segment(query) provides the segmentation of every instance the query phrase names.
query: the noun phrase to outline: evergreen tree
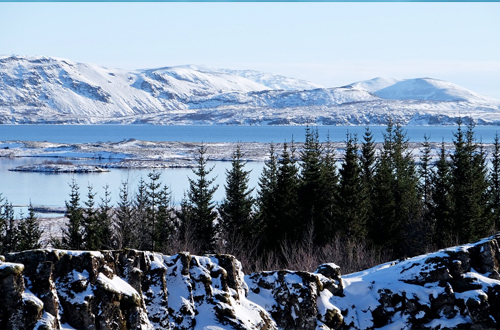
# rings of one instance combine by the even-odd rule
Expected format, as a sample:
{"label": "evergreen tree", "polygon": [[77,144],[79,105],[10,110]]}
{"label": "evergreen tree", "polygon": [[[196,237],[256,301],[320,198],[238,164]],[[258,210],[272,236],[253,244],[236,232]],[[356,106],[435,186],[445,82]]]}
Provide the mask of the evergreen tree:
{"label": "evergreen tree", "polygon": [[375,173],[377,157],[376,156],[375,143],[373,139],[373,135],[369,127],[366,127],[361,146],[361,153],[360,157],[361,169],[361,175],[366,198],[366,203],[363,205],[366,207],[367,223],[368,229],[373,221],[374,216],[375,200]]}
{"label": "evergreen tree", "polygon": [[154,171],[150,173],[149,172],[148,176],[150,180],[146,185],[147,206],[146,207],[146,218],[148,242],[148,250],[157,251],[157,236],[158,218],[157,220],[158,212],[158,208],[162,192],[160,179],[161,173],[157,171]]}
{"label": "evergreen tree", "polygon": [[79,187],[74,178],[70,184],[71,193],[70,191],[70,200],[65,202],[66,206],[66,213],[65,215],[68,219],[68,223],[62,230],[62,237],[61,241],[53,240],[52,244],[57,248],[62,248],[80,250],[84,248],[83,233],[82,229],[83,219],[83,210],[80,204],[80,200]]}
{"label": "evergreen tree", "polygon": [[119,249],[128,248],[138,248],[137,236],[135,232],[136,225],[134,221],[136,220],[134,213],[133,203],[129,195],[129,185],[128,181],[123,181],[120,188],[117,206],[115,213],[114,229],[115,237],[114,235],[115,248]]}
{"label": "evergreen tree", "polygon": [[396,244],[399,231],[399,223],[396,218],[396,201],[395,192],[393,188],[395,184],[394,167],[392,162],[393,144],[394,134],[392,121],[389,121],[384,137],[383,149],[376,165],[376,173],[374,177],[374,197],[373,218],[369,225],[369,236],[374,244],[382,248],[389,248],[394,249]]}
{"label": "evergreen tree", "polygon": [[432,174],[431,181],[432,191],[431,195],[432,197],[430,211],[432,224],[435,229],[432,240],[437,247],[441,248],[452,245],[457,234],[452,215],[451,184],[451,180],[450,165],[446,151],[444,141],[443,141],[441,145],[439,158],[435,165],[435,170]]}
{"label": "evergreen tree", "polygon": [[43,231],[40,227],[39,221],[35,214],[31,201],[28,209],[28,213],[27,217],[22,218],[19,225],[19,243],[18,247],[20,251],[26,250],[37,249],[43,248],[40,240],[43,233]]}
{"label": "evergreen tree", "polygon": [[[329,223],[328,213],[329,201],[327,192],[329,184],[326,180],[323,169],[323,163],[322,146],[319,141],[318,129],[313,130],[307,127],[306,132],[304,148],[300,153],[300,170],[299,194],[301,222],[308,226],[314,226],[314,228],[325,228],[325,224]],[[323,234],[319,236],[322,241],[326,240]]]}
{"label": "evergreen tree", "polygon": [[492,157],[491,164],[490,180],[491,202],[491,206],[493,213],[495,228],[497,231],[500,230],[500,138],[498,132],[497,132],[494,140]]}
{"label": "evergreen tree", "polygon": [[451,155],[452,193],[454,227],[458,234],[459,243],[464,243],[473,241],[490,234],[494,226],[487,195],[488,187],[487,174],[485,162],[485,155],[482,149],[476,144],[473,130],[474,126],[471,120],[465,133],[462,130],[460,119],[457,131],[454,135],[454,140],[455,152]]}
{"label": "evergreen tree", "polygon": [[102,239],[100,231],[101,231],[99,220],[99,216],[97,210],[95,206],[95,198],[96,194],[93,190],[93,185],[88,185],[87,199],[84,204],[82,226],[84,247],[88,250],[97,250],[101,249],[102,245]]}
{"label": "evergreen tree", "polygon": [[274,224],[276,223],[277,213],[277,206],[276,195],[278,180],[278,169],[277,156],[274,145],[271,142],[269,149],[269,160],[264,165],[264,167],[260,176],[258,185],[259,189],[256,204],[257,205],[256,224],[252,230],[254,235],[258,236],[263,233],[264,240],[263,244],[265,249],[269,247],[268,237],[271,236],[266,233],[273,231]]}
{"label": "evergreen tree", "polygon": [[396,179],[394,188],[396,200],[396,221],[400,221],[397,249],[396,256],[412,256],[419,253],[423,253],[427,245],[424,223],[422,223],[421,202],[422,199],[418,189],[418,175],[416,165],[408,145],[409,141],[406,133],[400,125],[396,125],[394,132],[393,157]]}
{"label": "evergreen tree", "polygon": [[137,248],[142,250],[146,250],[151,246],[151,241],[150,237],[148,233],[147,218],[147,214],[148,200],[146,183],[142,177],[141,177],[139,181],[133,205],[134,211],[134,218],[133,222],[135,225],[135,231],[137,244],[138,242]]}
{"label": "evergreen tree", "polygon": [[339,190],[338,186],[339,180],[335,151],[328,135],[326,141],[323,146],[323,155],[321,161],[321,178],[323,185],[323,192],[325,207],[319,220],[314,221],[314,237],[316,245],[322,246],[331,242],[338,230],[338,218],[340,217],[337,203],[339,199]]}
{"label": "evergreen tree", "polygon": [[104,189],[104,197],[101,197],[97,212],[98,220],[99,233],[101,244],[100,249],[110,249],[114,248],[115,244],[113,238],[112,217],[111,196],[111,192],[109,191],[109,187],[107,184],[103,187]]}
{"label": "evergreen tree", "polygon": [[254,200],[251,194],[253,190],[248,188],[249,176],[250,171],[246,171],[244,168],[245,163],[242,159],[241,147],[238,143],[232,157],[231,169],[226,171],[225,197],[220,206],[219,211],[221,218],[221,225],[223,233],[226,235],[226,239],[230,245],[240,244],[243,239],[249,239],[252,233],[251,227],[252,223],[252,211]]}
{"label": "evergreen tree", "polygon": [[[272,236],[267,238],[270,240],[274,238],[276,244],[280,244],[286,241],[295,242],[299,242],[307,224],[302,222],[299,215],[298,198],[298,170],[296,166],[295,151],[293,141],[289,152],[286,141],[283,145],[283,151],[278,162],[277,182],[276,191],[276,222],[273,226],[273,232]],[[280,246],[275,244],[275,247]]]}
{"label": "evergreen tree", "polygon": [[175,214],[174,210],[172,206],[171,198],[171,194],[168,187],[165,184],[161,189],[158,198],[157,202],[157,206],[155,238],[155,248],[162,252],[166,252],[176,228],[175,219]]}
{"label": "evergreen tree", "polygon": [[338,206],[341,217],[339,220],[339,226],[342,234],[357,241],[364,239],[367,233],[366,225],[367,221],[367,208],[365,204],[368,202],[367,197],[367,193],[364,188],[363,181],[361,174],[361,168],[358,156],[357,137],[347,133],[346,148],[343,162],[340,169],[339,198]]}
{"label": "evergreen tree", "polygon": [[432,207],[432,181],[433,171],[431,161],[431,153],[432,151],[428,136],[424,134],[424,141],[422,144],[423,149],[418,170],[419,176],[419,193],[422,197],[421,213],[422,219],[422,229],[425,240],[429,245],[433,241],[434,233],[434,222],[432,219],[431,211]]}
{"label": "evergreen tree", "polygon": [[15,218],[14,214],[14,210],[12,204],[5,199],[2,209],[2,214],[0,217],[4,227],[4,234],[2,238],[2,248],[1,253],[6,253],[18,251],[18,247],[19,231]]}
{"label": "evergreen tree", "polygon": [[214,252],[215,248],[216,233],[215,229],[214,222],[217,217],[213,200],[213,195],[219,186],[213,186],[214,179],[209,179],[208,176],[214,168],[207,168],[206,147],[203,145],[198,148],[198,154],[196,158],[197,166],[192,172],[196,175],[196,179],[189,178],[189,190],[187,194],[187,199],[185,203],[181,220],[194,225],[193,237],[200,245],[201,251],[205,253],[210,252]]}

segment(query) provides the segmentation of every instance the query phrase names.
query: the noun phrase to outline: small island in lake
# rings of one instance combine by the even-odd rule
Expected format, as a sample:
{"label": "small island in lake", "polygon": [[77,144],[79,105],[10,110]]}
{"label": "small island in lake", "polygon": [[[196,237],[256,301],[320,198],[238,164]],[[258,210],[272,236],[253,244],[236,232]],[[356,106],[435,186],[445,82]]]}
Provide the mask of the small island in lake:
{"label": "small island in lake", "polygon": [[35,164],[33,165],[25,165],[16,167],[8,170],[10,171],[31,172],[58,173],[93,173],[110,172],[109,170],[93,165],[84,165],[62,164]]}

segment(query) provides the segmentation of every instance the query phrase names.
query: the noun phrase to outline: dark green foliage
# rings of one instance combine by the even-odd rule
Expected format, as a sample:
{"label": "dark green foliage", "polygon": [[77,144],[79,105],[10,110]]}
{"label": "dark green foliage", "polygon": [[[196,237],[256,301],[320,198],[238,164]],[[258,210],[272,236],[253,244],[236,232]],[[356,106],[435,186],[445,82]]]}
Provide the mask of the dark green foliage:
{"label": "dark green foliage", "polygon": [[367,216],[367,223],[369,228],[369,224],[373,222],[374,215],[375,187],[375,178],[376,160],[377,162],[376,154],[375,143],[373,139],[373,135],[369,128],[366,126],[361,147],[360,161],[361,165],[361,175],[366,195],[366,202],[365,204]]}
{"label": "dark green foliage", "polygon": [[347,134],[345,154],[339,173],[340,174],[338,207],[339,213],[339,233],[350,239],[358,241],[364,239],[367,234],[367,229],[366,225],[367,221],[368,207],[367,208],[368,201],[367,197],[368,193],[363,183],[363,179],[361,175],[362,170],[360,164],[357,152],[358,152],[357,141],[356,137],[349,134]]}
{"label": "dark green foliage", "polygon": [[[17,251],[18,249],[19,230],[14,216],[14,210],[12,204],[5,199],[3,199],[3,202],[0,206],[0,246],[0,253],[7,253]],[[2,202],[1,198],[0,202]]]}
{"label": "dark green foliage", "polygon": [[134,216],[135,212],[131,198],[130,198],[128,181],[123,181],[119,193],[119,201],[115,210],[114,231],[114,248],[118,249],[127,248],[138,248],[137,234],[134,232],[137,227],[135,223],[136,217]]}
{"label": "dark green foliage", "polygon": [[460,243],[470,242],[491,234],[494,225],[491,213],[488,192],[489,183],[488,185],[485,155],[482,147],[477,144],[475,140],[472,121],[468,126],[466,132],[463,132],[460,120],[454,141],[455,150],[451,157],[451,196],[453,208],[452,217],[454,222],[453,226],[457,231],[458,239]]}
{"label": "dark green foliage", "polygon": [[493,211],[493,215],[496,231],[500,230],[500,138],[497,131],[495,136],[493,148],[492,159],[491,164],[492,162],[491,170],[489,178],[490,182],[491,200],[491,207]]}
{"label": "dark green foliage", "polygon": [[175,213],[171,201],[171,195],[168,187],[164,185],[159,192],[156,209],[155,236],[154,234],[155,248],[159,251],[164,252],[169,245],[176,228],[175,217]]}
{"label": "dark green foliage", "polygon": [[375,185],[376,206],[370,235],[374,242],[381,247],[391,249],[396,257],[415,254],[421,249],[423,230],[421,225],[420,198],[417,187],[418,178],[414,161],[408,147],[408,140],[405,133],[400,125],[393,126],[392,122],[389,122],[384,137],[383,151],[378,163]]}
{"label": "dark green foliage", "polygon": [[70,200],[65,202],[66,206],[66,216],[68,220],[66,227],[62,229],[62,236],[61,240],[53,240],[52,245],[58,248],[62,248],[80,250],[84,248],[83,232],[82,228],[83,222],[83,210],[80,204],[80,200],[79,187],[73,179],[70,185],[71,192],[70,193]]}
{"label": "dark green foliage", "polygon": [[221,229],[228,245],[232,245],[240,243],[245,239],[249,239],[253,234],[255,230],[253,227],[252,210],[254,201],[252,194],[253,189],[249,189],[248,184],[250,171],[245,171],[244,168],[245,163],[242,159],[242,155],[240,145],[238,144],[233,154],[231,165],[231,169],[226,171],[225,199],[222,202],[219,208],[221,220]]}
{"label": "dark green foliage", "polygon": [[213,201],[213,195],[219,186],[212,186],[215,179],[207,178],[213,168],[207,168],[206,147],[203,145],[198,148],[198,154],[196,159],[197,167],[192,171],[196,175],[196,179],[189,178],[189,190],[187,194],[187,199],[184,200],[181,206],[181,222],[185,223],[181,225],[186,232],[183,236],[187,237],[187,229],[192,233],[192,237],[199,245],[200,250],[205,253],[210,252],[214,252],[215,248],[216,232],[214,222],[217,216],[215,209],[215,205]]}
{"label": "dark green foliage", "polygon": [[21,251],[25,250],[38,249],[43,247],[40,241],[43,231],[40,227],[39,221],[35,214],[32,204],[30,203],[28,210],[28,215],[20,220],[19,227],[19,235],[18,250]]}
{"label": "dark green foliage", "polygon": [[430,242],[439,247],[451,246],[457,234],[452,217],[451,186],[451,180],[450,165],[446,151],[444,141],[441,146],[439,158],[434,167],[435,169],[432,174],[431,179],[431,193],[430,216],[431,222],[435,229]]}
{"label": "dark green foliage", "polygon": [[104,189],[104,197],[101,198],[98,208],[97,213],[99,225],[99,234],[101,238],[101,245],[100,249],[112,249],[114,246],[114,242],[112,238],[113,237],[112,218],[111,193],[109,190],[109,186],[105,184]]}
{"label": "dark green foliage", "polygon": [[88,250],[97,250],[101,249],[102,245],[102,240],[101,229],[99,221],[99,215],[96,208],[95,203],[95,198],[96,194],[93,190],[93,188],[90,184],[87,188],[88,188],[87,199],[84,204],[82,226],[83,238],[84,244],[84,248]]}
{"label": "dark green foliage", "polygon": [[[274,228],[268,234],[268,244],[279,244],[287,240],[294,242],[299,241],[305,229],[305,225],[301,220],[299,216],[298,193],[298,170],[296,166],[295,151],[293,142],[289,152],[288,148],[288,144],[284,142],[282,153],[278,162],[277,183],[275,195],[276,201],[276,214],[275,223],[271,224],[270,228]],[[276,242],[272,243],[273,239]]]}
{"label": "dark green foliage", "polygon": [[329,207],[332,200],[329,190],[331,187],[329,180],[331,180],[325,166],[322,152],[323,148],[319,140],[318,130],[307,127],[304,147],[300,154],[300,178],[298,196],[300,203],[300,208],[301,224],[314,226],[315,230],[314,235],[316,241],[322,242],[326,242],[330,239],[325,236],[325,230],[331,230],[332,217],[329,213]]}
{"label": "dark green foliage", "polygon": [[[257,219],[256,234],[260,234],[260,231],[266,229],[267,224],[271,223],[275,223],[277,215],[276,206],[276,195],[278,180],[278,169],[277,156],[274,145],[272,143],[269,148],[269,159],[265,164],[259,180],[259,193],[256,201],[257,207],[257,213],[256,217]],[[262,230],[258,230],[259,227]]]}

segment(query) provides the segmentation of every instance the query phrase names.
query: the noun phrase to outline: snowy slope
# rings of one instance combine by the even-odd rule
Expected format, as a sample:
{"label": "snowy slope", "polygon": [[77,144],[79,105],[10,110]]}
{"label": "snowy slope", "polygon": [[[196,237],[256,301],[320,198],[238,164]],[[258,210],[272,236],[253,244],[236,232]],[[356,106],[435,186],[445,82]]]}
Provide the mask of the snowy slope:
{"label": "snowy slope", "polygon": [[460,116],[471,116],[480,124],[500,124],[500,101],[480,95],[451,83],[429,78],[400,80],[383,78],[377,78],[337,88],[322,88],[316,84],[272,74],[246,70],[214,69],[193,65],[131,71],[106,68],[91,64],[77,63],[68,60],[41,56],[0,56],[0,123],[137,123],[170,124],[330,124],[354,125],[385,124],[389,116],[403,124],[451,124]]}

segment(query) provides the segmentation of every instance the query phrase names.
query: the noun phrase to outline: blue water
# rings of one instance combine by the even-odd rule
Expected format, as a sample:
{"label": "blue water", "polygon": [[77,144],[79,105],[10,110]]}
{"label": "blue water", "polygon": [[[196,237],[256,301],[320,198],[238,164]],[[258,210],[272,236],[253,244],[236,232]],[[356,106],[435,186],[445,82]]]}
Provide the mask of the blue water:
{"label": "blue water", "polygon": [[[302,126],[172,126],[126,125],[0,125],[0,141],[24,140],[29,141],[47,141],[59,143],[114,142],[132,138],[153,141],[230,142],[280,142],[293,140],[303,142],[306,128]],[[70,191],[68,183],[74,178],[81,189],[82,197],[86,194],[88,184],[92,185],[98,197],[102,197],[104,184],[109,184],[114,204],[118,199],[118,192],[122,181],[129,181],[131,190],[135,191],[139,178],[147,179],[148,169],[129,170],[115,169],[108,173],[52,174],[17,172],[8,171],[9,168],[32,163],[41,163],[44,159],[36,158],[0,158],[0,193],[15,205],[27,205],[30,201],[36,205],[63,207]],[[432,141],[439,142],[443,139],[448,142],[452,141],[456,126],[405,126],[411,142],[421,142],[426,133]],[[188,187],[188,176],[194,177],[190,169],[164,169],[162,173],[162,182],[171,188],[174,202],[179,203]],[[355,126],[318,126],[321,140],[325,140],[329,133],[331,141],[344,141],[347,132],[363,135],[366,128]],[[213,176],[217,176],[216,183],[220,185],[213,199],[220,202],[224,195],[225,171],[230,166],[230,162],[214,162]],[[486,143],[491,143],[500,127],[490,126],[478,126],[475,130],[477,137]],[[252,170],[249,183],[252,188],[256,186],[263,166],[262,162],[247,163],[247,168]],[[382,141],[385,127],[375,126],[371,128],[377,142]]]}
{"label": "blue water", "polygon": [[[0,125],[0,141],[16,140],[37,141],[46,141],[60,143],[110,142],[116,142],[132,138],[140,140],[153,141],[211,142],[278,142],[289,141],[304,142],[305,127],[301,126],[164,126],[142,125]],[[457,126],[405,126],[410,142],[422,142],[426,133],[432,142],[451,141]],[[319,131],[321,140],[325,140],[328,134],[332,141],[344,141],[347,132],[360,135],[364,134],[365,126],[316,126]],[[496,133],[500,131],[500,127],[494,126],[476,126],[476,136],[486,143],[492,142]],[[382,141],[385,126],[371,126],[376,141]]]}

